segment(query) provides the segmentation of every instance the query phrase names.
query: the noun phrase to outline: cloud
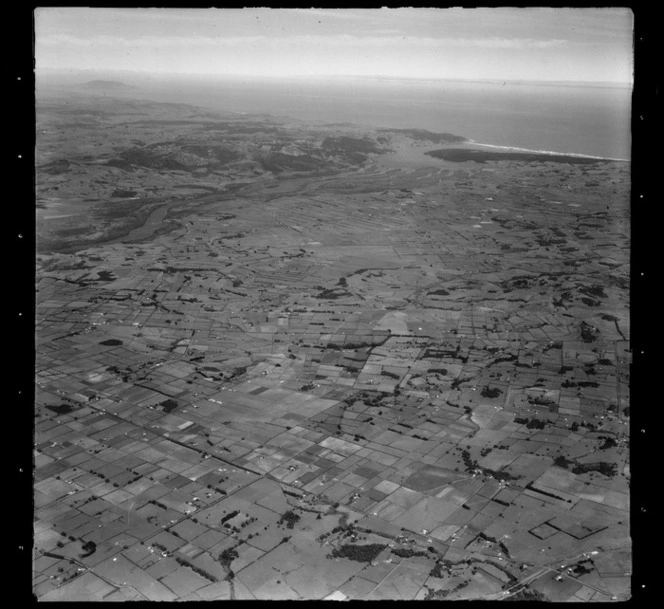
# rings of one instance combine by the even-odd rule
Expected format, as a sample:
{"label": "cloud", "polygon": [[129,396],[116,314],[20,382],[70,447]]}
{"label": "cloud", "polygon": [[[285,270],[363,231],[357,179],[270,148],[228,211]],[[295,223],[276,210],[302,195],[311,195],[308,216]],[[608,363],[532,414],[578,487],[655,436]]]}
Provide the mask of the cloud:
{"label": "cloud", "polygon": [[568,41],[561,39],[548,39],[540,40],[529,38],[479,38],[477,39],[448,39],[449,44],[456,46],[464,46],[484,48],[523,49],[540,49],[561,47],[567,44]]}
{"label": "cloud", "polygon": [[382,48],[388,46],[393,46],[429,49],[460,48],[513,49],[517,50],[559,48],[569,43],[561,39],[540,40],[529,38],[443,38],[394,35],[393,31],[385,30],[382,35],[361,36],[353,35],[337,35],[331,36],[319,35],[271,36],[145,36],[138,38],[129,38],[118,36],[97,36],[85,38],[64,34],[45,36],[37,40],[38,44],[49,46],[59,45],[76,47],[107,46],[122,48],[148,48],[153,49],[192,48],[207,49],[250,46],[255,48],[261,46],[272,50],[308,47],[329,47],[338,48],[351,47]]}
{"label": "cloud", "polygon": [[366,10],[363,12],[357,12],[348,9],[330,10],[309,8],[311,9],[281,9],[285,12],[315,17],[318,18],[329,18],[341,20],[352,20],[354,21],[372,19],[375,15],[376,10]]}
{"label": "cloud", "polygon": [[365,35],[369,35],[373,36],[380,35],[404,35],[404,32],[402,30],[394,29],[373,29],[371,30],[364,30],[358,33]]}
{"label": "cloud", "polygon": [[275,39],[263,36],[218,37],[202,36],[143,36],[139,38],[129,38],[121,36],[113,36],[105,35],[86,37],[81,37],[64,34],[37,37],[37,43],[46,46],[64,46],[79,47],[100,46],[124,48],[134,48],[169,49],[182,47],[186,48],[228,46],[240,46],[266,42]]}

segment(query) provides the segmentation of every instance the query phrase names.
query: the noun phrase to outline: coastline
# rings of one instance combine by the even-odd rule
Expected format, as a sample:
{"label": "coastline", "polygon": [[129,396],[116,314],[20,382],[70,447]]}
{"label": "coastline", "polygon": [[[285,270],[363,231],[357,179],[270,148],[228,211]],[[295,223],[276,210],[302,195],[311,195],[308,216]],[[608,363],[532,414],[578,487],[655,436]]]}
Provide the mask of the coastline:
{"label": "coastline", "polygon": [[555,151],[538,149],[533,149],[511,146],[506,146],[477,142],[469,138],[467,141],[455,147],[475,147],[481,149],[487,149],[499,151],[524,153],[529,154],[552,155],[579,158],[594,159],[603,161],[622,162],[630,162],[630,159],[619,158],[600,156],[587,154]]}
{"label": "coastline", "polygon": [[[374,163],[386,169],[410,169],[439,166],[439,162],[448,163],[448,169],[466,161],[483,162],[487,161],[516,160],[535,162],[543,162],[552,161],[563,162],[567,161],[572,164],[611,163],[615,162],[624,163],[630,163],[629,159],[616,158],[585,154],[532,149],[520,147],[491,144],[478,142],[469,138],[464,141],[446,144],[419,145],[405,142],[398,142],[391,153],[374,156]],[[477,154],[477,159],[470,158],[473,154]],[[511,159],[507,157],[522,157]]]}

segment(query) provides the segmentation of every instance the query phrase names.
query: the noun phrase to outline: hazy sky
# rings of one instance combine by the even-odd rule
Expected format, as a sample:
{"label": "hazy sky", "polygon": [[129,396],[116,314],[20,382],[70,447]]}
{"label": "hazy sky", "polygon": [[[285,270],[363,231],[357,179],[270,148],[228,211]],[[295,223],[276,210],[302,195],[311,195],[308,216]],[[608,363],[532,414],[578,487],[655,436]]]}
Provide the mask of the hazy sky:
{"label": "hazy sky", "polygon": [[632,80],[632,13],[626,9],[349,9],[329,10],[305,9],[152,9],[38,8],[35,13],[36,69],[91,70],[129,70],[161,73],[267,75],[277,77],[307,75],[372,75],[427,78],[562,80],[628,82]]}

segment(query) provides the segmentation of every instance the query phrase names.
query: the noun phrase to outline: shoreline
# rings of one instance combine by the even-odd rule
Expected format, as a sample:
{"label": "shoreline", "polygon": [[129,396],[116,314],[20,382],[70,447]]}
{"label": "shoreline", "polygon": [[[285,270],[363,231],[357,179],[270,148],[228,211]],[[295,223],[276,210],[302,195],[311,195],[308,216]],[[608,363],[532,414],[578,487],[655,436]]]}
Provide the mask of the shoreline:
{"label": "shoreline", "polygon": [[492,161],[538,162],[543,163],[551,162],[572,164],[629,163],[629,160],[578,154],[579,153],[561,153],[512,147],[484,144],[472,141],[468,141],[457,145],[445,145],[423,151],[424,156],[444,161],[459,163],[471,161],[481,163]]}
{"label": "shoreline", "polygon": [[524,153],[529,154],[551,155],[578,158],[582,158],[616,162],[630,162],[630,159],[618,158],[579,153],[563,152],[538,149],[533,149],[511,146],[507,146],[477,142],[471,139],[467,140],[456,147],[462,147],[465,145],[469,145],[483,149],[487,149],[499,151]]}

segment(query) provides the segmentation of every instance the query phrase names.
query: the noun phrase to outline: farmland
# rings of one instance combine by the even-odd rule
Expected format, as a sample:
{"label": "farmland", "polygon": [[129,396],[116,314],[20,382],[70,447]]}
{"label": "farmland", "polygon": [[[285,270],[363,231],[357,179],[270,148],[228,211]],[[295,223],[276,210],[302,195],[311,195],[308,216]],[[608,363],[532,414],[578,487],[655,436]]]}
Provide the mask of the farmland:
{"label": "farmland", "polygon": [[387,600],[540,598],[553,601],[624,600],[630,596],[631,546],[629,523],[629,163],[619,162],[566,163],[513,158],[429,155],[435,149],[470,150],[461,134],[316,125],[204,111],[190,106],[90,96],[51,96],[37,104],[37,264],[34,594],[41,600],[383,599]]}

